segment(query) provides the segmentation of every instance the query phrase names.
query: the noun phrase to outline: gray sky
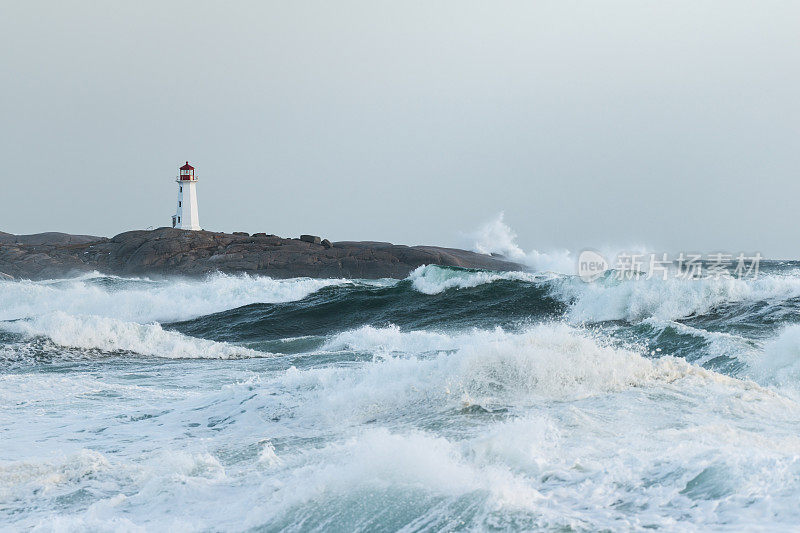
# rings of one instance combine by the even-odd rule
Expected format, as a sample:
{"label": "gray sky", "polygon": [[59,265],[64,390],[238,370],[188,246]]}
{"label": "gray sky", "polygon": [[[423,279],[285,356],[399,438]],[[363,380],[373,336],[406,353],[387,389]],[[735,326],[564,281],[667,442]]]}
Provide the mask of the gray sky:
{"label": "gray sky", "polygon": [[16,233],[55,231],[111,235],[130,229],[168,225],[175,208],[177,167],[187,159],[197,167],[201,225],[210,230],[264,232],[290,236],[312,233],[333,239],[372,239],[414,244],[460,245],[460,235],[503,211],[524,250],[638,244],[661,250],[758,251],[774,257],[800,257],[800,2],[759,1],[617,2],[427,2],[55,2],[5,0],[0,13],[0,230]]}

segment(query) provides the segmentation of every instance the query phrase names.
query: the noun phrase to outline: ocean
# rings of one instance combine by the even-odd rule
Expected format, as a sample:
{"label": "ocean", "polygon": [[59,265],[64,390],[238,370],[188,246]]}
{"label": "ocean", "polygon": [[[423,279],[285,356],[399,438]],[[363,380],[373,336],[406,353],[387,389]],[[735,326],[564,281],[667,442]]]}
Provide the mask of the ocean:
{"label": "ocean", "polygon": [[402,280],[289,279],[214,274],[203,279],[132,279],[92,274],[66,280],[0,281],[0,528],[7,530],[78,531],[477,531],[796,530],[800,520],[800,263],[766,262],[757,279],[617,279],[610,274],[588,284],[576,276],[546,272],[491,272],[424,266]]}

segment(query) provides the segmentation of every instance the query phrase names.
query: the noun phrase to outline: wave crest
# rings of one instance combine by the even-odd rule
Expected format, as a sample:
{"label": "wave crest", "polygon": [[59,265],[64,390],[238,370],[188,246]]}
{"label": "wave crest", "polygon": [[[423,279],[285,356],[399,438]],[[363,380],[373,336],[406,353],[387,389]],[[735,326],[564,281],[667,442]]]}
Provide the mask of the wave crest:
{"label": "wave crest", "polygon": [[577,322],[598,322],[616,320],[638,322],[650,318],[673,320],[706,313],[723,304],[747,301],[761,301],[773,299],[785,299],[800,296],[800,279],[788,276],[766,275],[754,280],[727,278],[691,280],[677,279],[659,280],[661,279],[619,281],[612,278],[607,278],[590,283],[585,283],[574,277],[560,278],[553,281],[552,290],[554,295],[570,305],[569,318]]}
{"label": "wave crest", "polygon": [[440,293],[453,288],[458,289],[471,288],[503,280],[510,280],[531,283],[546,279],[546,276],[517,271],[507,272],[502,272],[471,270],[443,267],[432,265],[423,265],[411,272],[407,279],[411,282],[414,289],[422,293],[432,295]]}
{"label": "wave crest", "polygon": [[194,358],[225,359],[259,357],[266,357],[272,355],[225,343],[185,336],[178,332],[165,330],[157,323],[143,324],[96,316],[72,316],[60,311],[35,318],[0,324],[0,328],[6,331],[32,337],[45,337],[59,346],[87,350],[99,350],[105,352],[132,352],[141,355],[168,358]]}
{"label": "wave crest", "polygon": [[139,322],[168,322],[184,320],[256,303],[282,303],[300,300],[327,286],[354,284],[352,280],[299,278],[283,280],[245,275],[213,274],[201,280],[173,279],[163,281],[90,275],[73,279],[42,282],[24,281],[5,283],[3,287],[3,297],[0,301],[0,320],[12,320],[59,311],[75,315],[95,315]]}
{"label": "wave crest", "polygon": [[360,367],[335,368],[289,369],[275,385],[311,393],[301,408],[312,418],[335,417],[337,424],[347,417],[360,421],[385,415],[394,416],[423,403],[433,402],[444,408],[461,408],[476,405],[491,409],[548,399],[574,399],[618,391],[647,384],[671,382],[689,375],[707,377],[712,374],[683,360],[670,357],[647,359],[635,351],[606,345],[588,333],[564,324],[541,324],[519,333],[506,332],[500,328],[452,334],[441,332],[401,332],[396,327],[382,328],[364,327],[334,336],[325,346],[329,349],[344,349],[372,351],[380,356],[374,363]]}

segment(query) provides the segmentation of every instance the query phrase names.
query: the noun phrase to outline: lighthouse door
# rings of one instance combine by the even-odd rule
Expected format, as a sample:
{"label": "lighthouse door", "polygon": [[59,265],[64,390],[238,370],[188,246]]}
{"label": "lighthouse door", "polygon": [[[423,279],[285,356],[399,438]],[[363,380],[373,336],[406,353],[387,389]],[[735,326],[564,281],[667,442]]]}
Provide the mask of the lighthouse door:
{"label": "lighthouse door", "polygon": [[177,215],[173,215],[172,218],[172,227],[175,228],[176,226],[176,219]]}

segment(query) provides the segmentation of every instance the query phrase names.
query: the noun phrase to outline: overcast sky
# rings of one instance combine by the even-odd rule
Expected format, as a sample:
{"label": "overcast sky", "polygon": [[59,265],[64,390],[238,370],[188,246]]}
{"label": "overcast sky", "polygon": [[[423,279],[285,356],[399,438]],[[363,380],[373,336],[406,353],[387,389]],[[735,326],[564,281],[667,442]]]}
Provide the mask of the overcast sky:
{"label": "overcast sky", "polygon": [[383,240],[411,244],[461,245],[461,235],[504,211],[524,250],[639,245],[659,250],[759,251],[775,258],[800,256],[800,2],[753,1],[623,2],[368,1],[360,2],[45,2],[8,0],[0,8],[0,230],[15,233],[58,231],[112,236],[125,230],[169,225],[175,209],[177,167],[187,159],[197,168],[201,226],[209,230],[268,232],[290,237],[309,232],[333,239]]}

